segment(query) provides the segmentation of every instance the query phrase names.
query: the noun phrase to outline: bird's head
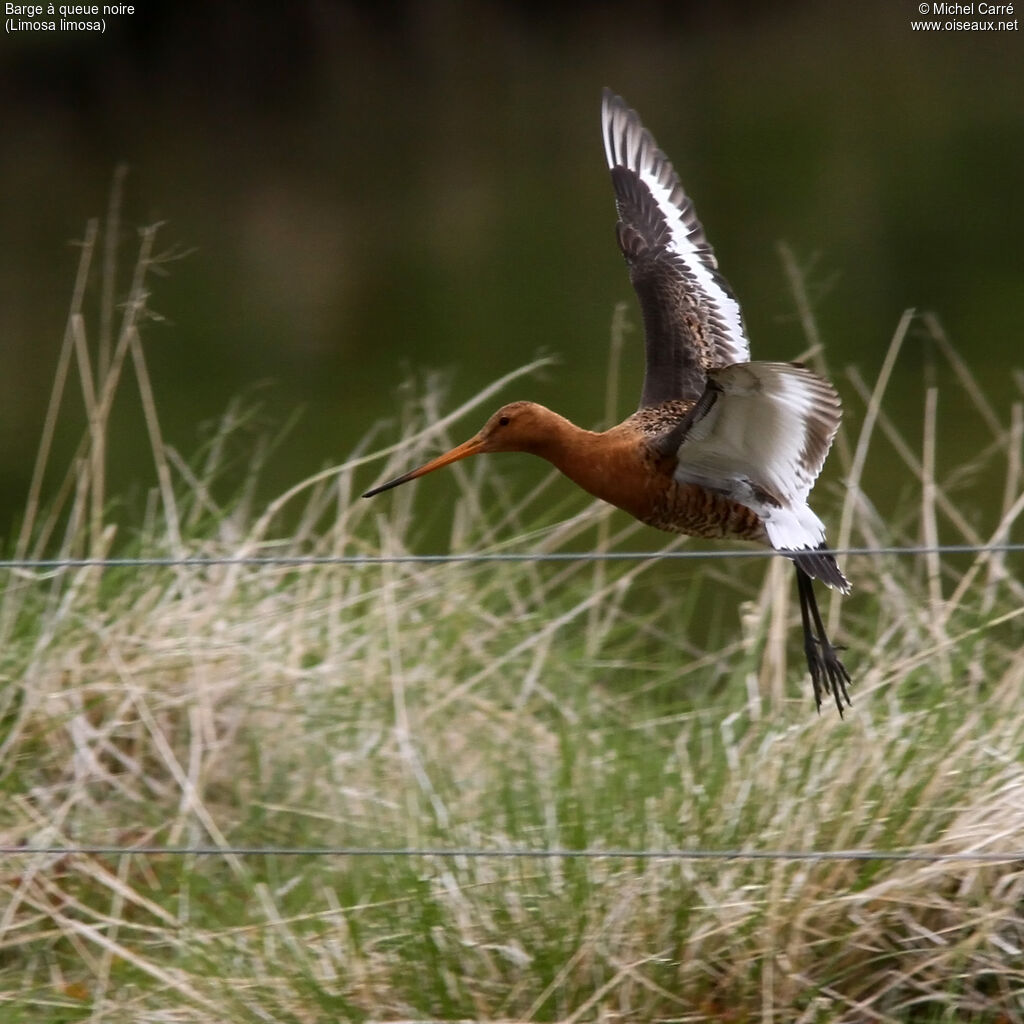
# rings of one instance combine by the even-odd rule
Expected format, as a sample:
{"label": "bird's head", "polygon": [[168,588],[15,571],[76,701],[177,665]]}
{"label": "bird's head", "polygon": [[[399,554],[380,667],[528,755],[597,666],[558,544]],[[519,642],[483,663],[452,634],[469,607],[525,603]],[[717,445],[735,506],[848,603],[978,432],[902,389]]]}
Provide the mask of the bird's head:
{"label": "bird's head", "polygon": [[531,402],[519,401],[505,405],[492,415],[480,431],[467,441],[421,466],[399,477],[366,492],[362,497],[370,497],[471,456],[491,452],[510,452],[515,451],[536,452],[544,441],[548,421],[555,415],[542,406]]}

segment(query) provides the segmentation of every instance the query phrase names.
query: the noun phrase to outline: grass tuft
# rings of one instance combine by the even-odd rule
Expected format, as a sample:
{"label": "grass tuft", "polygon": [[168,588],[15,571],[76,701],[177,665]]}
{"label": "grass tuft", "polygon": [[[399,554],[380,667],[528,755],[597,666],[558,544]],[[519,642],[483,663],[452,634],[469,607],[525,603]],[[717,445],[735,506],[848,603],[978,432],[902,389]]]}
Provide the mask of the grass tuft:
{"label": "grass tuft", "polygon": [[[982,855],[1024,851],[1022,590],[1012,557],[984,554],[939,560],[874,556],[848,561],[856,595],[842,605],[842,631],[856,683],[852,713],[815,715],[801,654],[788,565],[777,561],[209,566],[10,570],[0,604],[0,841],[6,849],[0,879],[0,1014],[9,1021],[699,1021],[1002,1022],[1024,1020],[1024,861],[1001,861],[557,858],[237,853],[237,847],[779,851],[860,849]],[[383,480],[450,443],[449,428],[532,363],[446,415],[436,386],[408,390],[395,440],[300,483],[264,509],[253,508],[251,478],[225,495],[223,482],[243,451],[245,412],[233,406],[196,460],[184,460],[162,437],[141,340],[157,231],[144,231],[119,329],[104,300],[95,339],[82,306],[101,231],[91,225],[16,556],[394,555],[416,550],[421,499],[412,485],[379,502],[358,502],[370,461]],[[885,415],[884,388],[912,319],[904,317],[876,386],[850,372],[849,389],[864,400],[835,453],[850,484],[833,510],[842,544],[981,543],[1011,538],[1024,504],[1020,467],[1021,415],[992,410],[933,319],[922,322],[995,439],[971,474],[1004,473],[996,512],[964,497],[965,467],[944,468],[932,431],[915,447]],[[498,466],[481,459],[452,473],[458,495],[443,510],[453,551],[563,551],[646,546],[653,537],[548,478],[526,495],[505,491]],[[130,371],[146,413],[155,480],[142,522],[118,522],[103,480],[114,445],[108,414]],[[75,368],[87,418],[80,453],[61,474],[49,462],[49,444]],[[869,459],[900,462],[919,499],[883,518],[860,485]],[[209,855],[131,852],[138,846],[217,848]],[[118,853],[32,852],[42,847],[112,846]],[[799,305],[809,344],[818,337],[807,303]]]}

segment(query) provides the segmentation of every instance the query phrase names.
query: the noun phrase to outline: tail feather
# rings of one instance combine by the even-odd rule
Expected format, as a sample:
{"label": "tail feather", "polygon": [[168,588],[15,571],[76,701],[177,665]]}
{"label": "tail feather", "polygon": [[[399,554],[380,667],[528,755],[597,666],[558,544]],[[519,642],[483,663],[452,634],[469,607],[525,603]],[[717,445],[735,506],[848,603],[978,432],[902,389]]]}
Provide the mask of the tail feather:
{"label": "tail feather", "polygon": [[845,594],[850,593],[851,585],[840,569],[834,556],[827,552],[827,544],[824,543],[815,549],[807,549],[785,552],[793,561],[811,577],[821,580],[824,584]]}

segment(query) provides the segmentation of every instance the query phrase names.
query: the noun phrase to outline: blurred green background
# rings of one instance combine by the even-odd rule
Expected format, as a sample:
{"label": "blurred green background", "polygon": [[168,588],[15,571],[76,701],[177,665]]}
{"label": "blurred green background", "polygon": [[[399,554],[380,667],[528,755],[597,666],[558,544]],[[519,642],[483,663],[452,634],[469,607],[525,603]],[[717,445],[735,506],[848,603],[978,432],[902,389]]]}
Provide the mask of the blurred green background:
{"label": "blurred green background", "polygon": [[[8,33],[0,43],[0,536],[10,538],[22,506],[59,348],[85,221],[104,212],[114,167],[127,162],[122,270],[126,286],[138,227],[160,219],[162,248],[189,252],[155,283],[152,305],[166,317],[144,335],[166,439],[187,455],[233,396],[249,390],[271,429],[303,410],[269,467],[264,497],[343,457],[374,422],[395,412],[397,384],[411,371],[448,369],[453,402],[544,350],[562,359],[542,380],[522,382],[505,397],[541,400],[587,427],[602,422],[610,320],[616,302],[633,298],[614,240],[614,210],[599,133],[600,89],[608,84],[638,109],[681,175],[744,310],[755,358],[792,359],[805,346],[777,248],[784,241],[806,268],[831,367],[854,422],[860,405],[840,373],[851,362],[873,380],[903,308],[933,309],[1000,409],[1020,395],[1011,369],[1020,362],[1024,217],[1024,81],[1021,32],[914,33],[917,2],[611,3],[344,3],[254,4],[217,0],[208,4],[154,3],[113,22],[106,36]],[[137,402],[121,401],[111,487],[149,487],[154,476]],[[954,466],[988,439],[940,365],[941,462]],[[903,352],[887,408],[917,442],[929,349],[915,334]],[[636,334],[625,357],[619,414],[633,408],[642,367]],[[867,481],[884,498],[910,483],[894,461],[879,459]],[[507,473],[535,479],[545,468],[521,457],[507,460]],[[62,453],[72,452],[84,425],[68,420],[59,437]]]}

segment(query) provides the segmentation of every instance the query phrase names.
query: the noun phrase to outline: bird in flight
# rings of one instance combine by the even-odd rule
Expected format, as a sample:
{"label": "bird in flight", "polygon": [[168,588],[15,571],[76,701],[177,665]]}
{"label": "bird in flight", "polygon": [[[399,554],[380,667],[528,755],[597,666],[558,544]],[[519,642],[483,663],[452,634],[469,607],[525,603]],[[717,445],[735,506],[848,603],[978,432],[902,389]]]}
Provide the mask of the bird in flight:
{"label": "bird in flight", "polygon": [[825,629],[814,592],[814,578],[845,594],[851,587],[826,545],[824,524],[808,505],[808,495],[820,472],[841,420],[841,402],[832,384],[799,363],[752,361],[741,312],[676,172],[634,110],[606,88],[602,104],[602,134],[618,212],[616,236],[641,308],[645,339],[646,367],[639,409],[620,424],[600,433],[584,430],[540,404],[521,400],[501,407],[474,437],[422,466],[365,493],[367,498],[473,455],[492,452],[527,452],[544,458],[583,489],[658,529],[698,537],[759,542],[789,557],[795,565],[805,653],[818,709],[830,693],[841,715],[849,702],[850,676]]}

